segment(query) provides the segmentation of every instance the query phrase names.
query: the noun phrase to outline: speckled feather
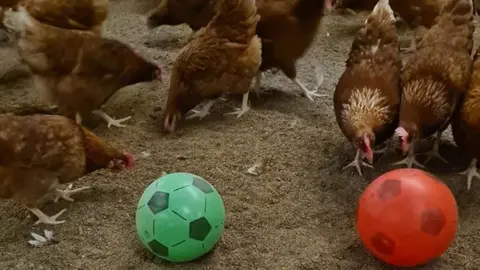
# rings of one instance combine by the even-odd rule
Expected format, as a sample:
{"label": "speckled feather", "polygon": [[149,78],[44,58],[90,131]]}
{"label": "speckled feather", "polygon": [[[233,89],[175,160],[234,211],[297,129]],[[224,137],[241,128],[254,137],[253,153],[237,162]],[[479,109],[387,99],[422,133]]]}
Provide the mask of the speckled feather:
{"label": "speckled feather", "polygon": [[352,48],[346,63],[347,67],[337,84],[334,96],[334,105],[337,122],[341,130],[350,141],[354,140],[358,134],[366,129],[370,129],[375,133],[377,145],[388,138],[393,134],[397,119],[397,113],[400,100],[399,77],[401,68],[399,59],[398,40],[393,15],[381,10],[375,16],[373,12],[366,20],[366,24],[359,32],[352,44]]}
{"label": "speckled feather", "polygon": [[471,52],[473,45],[473,35],[474,29],[471,2],[467,0],[451,0],[444,8],[440,17],[436,20],[437,22],[425,35],[414,54],[408,60],[403,70],[402,77],[403,94],[400,111],[400,125],[405,128],[409,133],[414,130],[420,138],[431,136],[434,132],[447,128],[458,101],[459,96],[467,90],[471,74]]}

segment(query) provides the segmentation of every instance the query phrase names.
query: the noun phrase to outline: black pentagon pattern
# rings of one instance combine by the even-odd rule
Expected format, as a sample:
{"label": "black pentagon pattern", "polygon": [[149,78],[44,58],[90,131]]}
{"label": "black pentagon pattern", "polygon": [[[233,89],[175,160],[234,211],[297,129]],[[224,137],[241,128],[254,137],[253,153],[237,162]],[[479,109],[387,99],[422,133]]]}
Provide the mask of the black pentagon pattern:
{"label": "black pentagon pattern", "polygon": [[202,191],[206,194],[213,192],[213,189],[210,184],[203,179],[198,177],[193,177],[193,181],[192,185],[196,187]]}
{"label": "black pentagon pattern", "polygon": [[208,221],[205,217],[202,217],[196,220],[195,220],[190,223],[190,228],[189,237],[193,239],[201,241],[205,240],[205,239],[211,230],[212,228]]}
{"label": "black pentagon pattern", "polygon": [[156,191],[152,196],[148,202],[147,205],[154,215],[168,208],[169,194],[164,192]]}
{"label": "black pentagon pattern", "polygon": [[169,253],[168,251],[168,247],[167,247],[155,240],[153,240],[149,242],[148,245],[153,252],[159,256],[168,257]]}

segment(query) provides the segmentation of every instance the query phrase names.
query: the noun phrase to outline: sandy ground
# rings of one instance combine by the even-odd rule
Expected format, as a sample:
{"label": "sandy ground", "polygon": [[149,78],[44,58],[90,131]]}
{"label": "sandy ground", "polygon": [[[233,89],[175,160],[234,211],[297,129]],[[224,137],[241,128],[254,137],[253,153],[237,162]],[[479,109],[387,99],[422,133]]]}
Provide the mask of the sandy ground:
{"label": "sandy ground", "polygon": [[[120,0],[112,3],[106,34],[130,44],[142,54],[165,65],[165,81],[159,85],[141,84],[123,89],[106,105],[106,111],[117,117],[133,116],[125,129],[109,128],[99,120],[93,128],[102,137],[137,154],[148,152],[150,156],[138,161],[138,169],[132,173],[112,174],[103,170],[76,181],[75,186],[90,185],[95,189],[76,196],[76,202],[44,205],[45,212],[52,214],[64,208],[69,209],[63,216],[67,222],[53,228],[60,243],[35,250],[27,245],[30,231],[41,232],[42,226],[33,227],[34,219],[20,206],[11,201],[3,201],[0,207],[0,269],[380,269],[387,268],[365,252],[355,233],[354,214],[357,198],[372,179],[388,169],[388,157],[377,164],[375,171],[364,178],[357,176],[354,170],[341,171],[341,167],[353,158],[352,149],[340,132],[334,119],[332,98],[318,98],[314,103],[300,96],[297,87],[279,74],[267,76],[261,96],[252,100],[252,111],[239,119],[222,115],[240,104],[238,100],[216,105],[211,115],[201,121],[187,121],[180,137],[164,136],[159,131],[160,123],[155,108],[164,106],[171,64],[190,31],[184,27],[164,27],[151,32],[146,29],[139,14],[133,12],[135,0]],[[209,180],[223,196],[227,212],[226,231],[214,253],[195,263],[174,265],[157,260],[140,245],[135,232],[135,210],[137,201],[145,187],[164,172],[186,171],[200,175]],[[455,193],[460,210],[460,224],[457,238],[447,253],[423,269],[477,269],[480,264],[479,200],[480,183],[475,182],[471,192],[466,192],[466,180],[455,174],[466,167],[466,161],[450,158],[450,167],[433,161],[429,169],[442,178]],[[324,67],[325,81],[321,89],[326,94],[333,94],[334,86],[343,69],[356,25],[363,21],[362,16],[343,16],[335,15],[328,22],[329,38],[322,33],[304,59],[299,62],[299,78],[312,88],[315,84],[313,66],[318,62]],[[31,90],[29,78],[17,71],[4,77],[0,85],[1,111],[8,111],[39,104],[35,92]],[[17,60],[11,49],[0,49],[1,62],[0,73],[15,65]],[[258,177],[248,175],[245,171],[259,159],[268,159],[265,171]],[[455,154],[455,148],[446,144],[441,149],[442,153],[451,157]],[[402,45],[408,46],[406,32],[402,31]]]}

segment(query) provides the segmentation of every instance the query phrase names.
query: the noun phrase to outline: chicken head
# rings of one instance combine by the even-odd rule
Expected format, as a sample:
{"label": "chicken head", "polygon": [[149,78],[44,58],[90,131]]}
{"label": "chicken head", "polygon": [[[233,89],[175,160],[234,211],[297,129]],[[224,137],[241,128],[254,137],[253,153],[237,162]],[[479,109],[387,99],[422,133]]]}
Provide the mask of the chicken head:
{"label": "chicken head", "polygon": [[395,131],[395,136],[397,136],[399,140],[402,153],[404,155],[409,151],[411,144],[413,136],[410,136],[413,134],[409,134],[406,129],[402,127],[398,127]]}
{"label": "chicken head", "polygon": [[370,133],[366,132],[364,133],[359,135],[355,141],[355,145],[357,149],[361,152],[361,159],[362,159],[366,158],[369,164],[373,164],[374,153],[371,147],[372,143],[374,143],[375,137],[374,139],[374,135],[371,131]]}
{"label": "chicken head", "polygon": [[125,168],[131,170],[133,170],[135,167],[135,159],[133,155],[129,153],[124,153],[122,157],[111,160],[108,166],[109,169],[116,170],[121,170]]}

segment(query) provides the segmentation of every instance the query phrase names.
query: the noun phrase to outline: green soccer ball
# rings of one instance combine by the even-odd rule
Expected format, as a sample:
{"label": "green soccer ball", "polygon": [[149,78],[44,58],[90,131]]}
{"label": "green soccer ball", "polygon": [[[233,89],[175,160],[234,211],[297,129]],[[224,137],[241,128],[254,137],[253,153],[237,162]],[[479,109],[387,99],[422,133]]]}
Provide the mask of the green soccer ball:
{"label": "green soccer ball", "polygon": [[198,176],[187,173],[174,173],[163,176],[152,183],[145,189],[138,203],[136,214],[136,226],[139,237],[144,246],[157,256],[165,260],[175,262],[185,262],[194,260],[202,256],[211,250],[221,238],[224,229],[225,213],[224,205],[220,195],[210,183]]}

